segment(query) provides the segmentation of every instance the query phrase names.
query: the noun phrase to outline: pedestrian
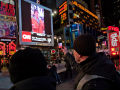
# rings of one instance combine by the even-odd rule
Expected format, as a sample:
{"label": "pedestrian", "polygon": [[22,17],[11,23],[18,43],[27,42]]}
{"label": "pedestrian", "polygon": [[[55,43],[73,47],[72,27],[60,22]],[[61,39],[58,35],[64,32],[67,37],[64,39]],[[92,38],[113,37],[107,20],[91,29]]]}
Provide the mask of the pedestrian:
{"label": "pedestrian", "polygon": [[72,67],[67,56],[64,58],[66,71],[65,72],[65,79],[70,78],[72,78]]}
{"label": "pedestrian", "polygon": [[[109,60],[105,54],[97,53],[96,52],[96,43],[94,37],[90,35],[80,35],[74,42],[73,50],[74,48],[73,54],[75,58],[76,63],[77,64],[73,66],[76,67],[77,65],[78,72],[79,72],[75,79],[74,78],[73,90],[120,90],[120,78],[115,68],[113,63]],[[71,54],[67,51],[66,47],[63,51],[66,57],[69,56],[70,58]],[[69,58],[70,61],[73,59]]]}
{"label": "pedestrian", "polygon": [[62,82],[58,73],[57,72],[57,67],[53,64],[50,69],[51,74],[50,72],[49,74],[51,75],[55,78],[56,82],[56,84],[60,84]]}
{"label": "pedestrian", "polygon": [[27,49],[17,51],[11,58],[10,61],[9,68],[10,78],[13,84],[15,84],[9,89],[12,90],[56,90],[56,83],[55,79],[51,76],[49,74],[49,70],[47,68],[47,63],[43,55],[39,49],[25,48]]}

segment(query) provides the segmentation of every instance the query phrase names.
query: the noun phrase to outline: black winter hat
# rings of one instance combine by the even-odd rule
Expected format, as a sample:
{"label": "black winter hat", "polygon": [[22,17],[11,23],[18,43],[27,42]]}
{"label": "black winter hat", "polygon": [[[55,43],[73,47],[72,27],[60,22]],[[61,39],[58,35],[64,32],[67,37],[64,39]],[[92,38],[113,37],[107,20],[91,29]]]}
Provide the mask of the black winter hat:
{"label": "black winter hat", "polygon": [[22,80],[33,77],[40,76],[45,76],[47,73],[47,63],[43,55],[39,49],[26,48],[25,50],[20,50],[15,53],[11,58],[10,61],[9,70],[11,81],[14,83],[16,83]]}
{"label": "black winter hat", "polygon": [[80,35],[79,38],[78,36],[74,42],[74,46],[73,47],[76,52],[81,55],[86,56],[90,56],[95,53],[96,53],[96,43],[94,37],[90,35]]}

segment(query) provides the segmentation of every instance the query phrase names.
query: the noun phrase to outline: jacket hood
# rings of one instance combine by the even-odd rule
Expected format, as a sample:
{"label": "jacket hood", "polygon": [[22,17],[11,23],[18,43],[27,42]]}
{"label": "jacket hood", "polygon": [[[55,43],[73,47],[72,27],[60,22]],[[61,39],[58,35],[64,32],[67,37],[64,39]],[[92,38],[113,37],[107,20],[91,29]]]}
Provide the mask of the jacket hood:
{"label": "jacket hood", "polygon": [[56,83],[54,79],[46,76],[42,76],[44,77],[35,77],[24,80],[19,82],[15,84],[14,85],[11,89],[10,87],[10,90],[56,90]]}

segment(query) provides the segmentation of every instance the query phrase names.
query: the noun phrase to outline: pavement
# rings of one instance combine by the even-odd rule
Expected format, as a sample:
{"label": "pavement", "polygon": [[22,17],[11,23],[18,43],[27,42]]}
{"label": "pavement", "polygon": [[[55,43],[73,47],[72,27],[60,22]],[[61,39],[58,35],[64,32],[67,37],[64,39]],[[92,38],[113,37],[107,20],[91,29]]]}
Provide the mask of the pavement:
{"label": "pavement", "polygon": [[0,73],[0,90],[7,90],[13,85],[11,81],[10,80],[9,73],[8,72],[6,73]]}
{"label": "pavement", "polygon": [[57,73],[65,72],[66,70],[65,66],[65,62],[61,62],[63,63],[59,63],[55,65],[57,68]]}

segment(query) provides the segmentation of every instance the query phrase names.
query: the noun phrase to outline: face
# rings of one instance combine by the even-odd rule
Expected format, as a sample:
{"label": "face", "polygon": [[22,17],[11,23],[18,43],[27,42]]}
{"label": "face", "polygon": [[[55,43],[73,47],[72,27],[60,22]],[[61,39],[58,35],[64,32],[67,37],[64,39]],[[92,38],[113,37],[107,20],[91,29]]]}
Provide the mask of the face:
{"label": "face", "polygon": [[80,56],[74,49],[73,54],[75,58],[75,60],[78,64],[79,63],[81,62],[80,57]]}
{"label": "face", "polygon": [[35,17],[38,18],[38,11],[35,11]]}

